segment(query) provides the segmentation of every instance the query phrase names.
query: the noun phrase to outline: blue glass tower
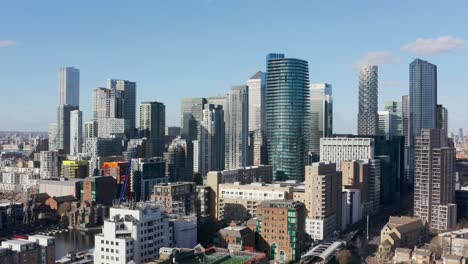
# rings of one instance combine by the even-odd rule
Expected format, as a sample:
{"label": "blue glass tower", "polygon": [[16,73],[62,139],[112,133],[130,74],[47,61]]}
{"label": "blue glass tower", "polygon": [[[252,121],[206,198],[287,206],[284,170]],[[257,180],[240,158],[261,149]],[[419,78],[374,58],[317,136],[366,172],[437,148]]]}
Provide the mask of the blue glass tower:
{"label": "blue glass tower", "polygon": [[289,58],[284,58],[284,56],[268,56],[267,57],[267,77],[266,100],[266,125],[268,157],[269,163],[273,166],[274,180],[283,180],[287,179],[296,180],[304,180],[304,166],[305,166],[307,142],[306,136],[307,120],[309,108],[309,80],[308,65],[307,61]]}
{"label": "blue glass tower", "polygon": [[409,143],[410,149],[409,153],[408,176],[408,181],[413,182],[414,170],[414,146],[415,138],[421,135],[421,129],[432,129],[436,128],[437,112],[437,66],[421,59],[415,59],[409,66],[409,83],[410,87],[409,104]]}

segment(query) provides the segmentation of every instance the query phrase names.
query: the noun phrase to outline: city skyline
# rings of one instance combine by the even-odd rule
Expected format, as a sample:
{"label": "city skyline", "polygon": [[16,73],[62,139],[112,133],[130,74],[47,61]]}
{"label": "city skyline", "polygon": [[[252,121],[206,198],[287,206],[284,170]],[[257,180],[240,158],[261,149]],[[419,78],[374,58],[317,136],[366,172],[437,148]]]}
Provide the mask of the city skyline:
{"label": "city skyline", "polygon": [[[233,24],[237,14],[248,7],[245,3],[234,5],[217,1],[202,1],[193,7],[197,12],[191,18],[196,20],[193,24],[181,29],[184,22],[190,22],[190,17],[177,22],[178,17],[186,15],[194,3],[186,3],[187,7],[174,17],[170,17],[177,9],[171,4],[158,3],[147,6],[147,10],[122,3],[107,8],[118,10],[125,8],[139,12],[139,18],[128,27],[119,22],[112,24],[99,20],[100,25],[86,33],[81,30],[98,22],[98,11],[104,7],[96,4],[96,10],[86,10],[85,15],[73,10],[81,7],[70,4],[58,4],[49,10],[47,4],[40,5],[44,8],[42,13],[34,12],[36,3],[32,3],[26,13],[19,13],[24,4],[14,3],[5,8],[9,10],[0,20],[4,24],[29,15],[39,21],[28,29],[28,23],[16,23],[0,32],[0,53],[4,59],[0,66],[0,71],[7,77],[0,80],[0,88],[9,90],[9,100],[0,107],[1,130],[46,131],[48,123],[54,122],[58,85],[57,72],[60,67],[73,66],[80,70],[80,107],[83,111],[83,123],[91,118],[91,93],[96,87],[103,86],[108,78],[127,79],[137,82],[137,107],[142,101],[153,100],[163,102],[167,107],[167,126],[180,125],[180,99],[190,97],[201,96],[206,97],[227,94],[230,86],[242,83],[256,72],[265,69],[264,56],[270,52],[278,52],[309,61],[311,83],[330,83],[334,88],[334,125],[336,133],[355,133],[357,112],[358,72],[356,65],[361,62],[379,65],[379,110],[383,110],[383,105],[386,101],[397,100],[408,93],[408,65],[414,56],[438,65],[439,91],[439,103],[447,106],[450,114],[449,131],[463,127],[467,120],[463,115],[463,96],[453,96],[467,84],[461,73],[465,67],[462,59],[466,51],[462,48],[467,35],[459,24],[464,19],[462,10],[451,10],[442,27],[434,20],[417,29],[416,24],[404,28],[400,27],[412,19],[416,9],[423,11],[437,10],[445,15],[448,11],[435,2],[427,6],[421,6],[416,3],[394,4],[368,4],[362,12],[363,2],[342,4],[356,11],[358,15],[354,23],[343,25],[350,18],[337,16],[332,20],[326,20],[330,30],[323,30],[317,18],[298,18],[282,25],[282,19],[272,22],[286,37],[274,41],[270,35],[271,29],[265,29],[268,12],[261,13],[250,22]],[[325,11],[333,10],[331,5],[311,3],[300,8],[279,4],[268,6],[267,11],[282,10],[281,18],[287,19],[291,11],[302,14],[313,8]],[[382,19],[363,32],[358,29],[376,13],[385,10],[390,12],[382,14]],[[77,22],[69,22],[70,32],[64,32],[64,26],[57,23],[62,15],[77,18]],[[299,36],[297,31],[327,39],[326,45],[316,42],[310,45],[308,37]],[[399,36],[388,41],[387,34],[375,39],[374,34],[397,31]],[[233,38],[247,38],[250,44],[237,46],[230,43]],[[168,27],[160,28],[151,22],[154,13],[161,15],[157,20]],[[115,32],[126,33],[137,41],[122,40]],[[22,103],[13,116],[8,113],[15,104],[9,102]],[[260,10],[262,2],[248,4],[249,9]],[[102,33],[91,46],[85,41],[86,37],[92,38]],[[342,37],[348,38],[346,49],[340,51]],[[217,40],[209,46],[205,41],[213,40],[212,36],[204,40],[209,34],[217,36]],[[389,15],[398,10],[401,19],[396,21]],[[209,20],[220,19],[220,25],[212,25]],[[63,33],[67,37],[59,39],[53,32]],[[140,23],[143,29],[137,31],[131,30]],[[27,70],[30,78],[18,77]],[[418,12],[417,16],[424,19],[429,15]],[[207,60],[200,64],[193,64],[202,57]],[[347,109],[353,109],[353,116],[349,118]],[[30,119],[14,118],[30,114]],[[58,10],[61,15],[47,16]],[[290,26],[298,26],[297,30],[289,31]],[[360,45],[359,40],[367,40],[366,45]],[[177,30],[181,34],[174,35],[170,30]],[[45,33],[39,37],[34,30]],[[220,30],[223,26],[230,36]],[[252,32],[262,32],[258,37]],[[201,36],[193,39],[198,32]]]}

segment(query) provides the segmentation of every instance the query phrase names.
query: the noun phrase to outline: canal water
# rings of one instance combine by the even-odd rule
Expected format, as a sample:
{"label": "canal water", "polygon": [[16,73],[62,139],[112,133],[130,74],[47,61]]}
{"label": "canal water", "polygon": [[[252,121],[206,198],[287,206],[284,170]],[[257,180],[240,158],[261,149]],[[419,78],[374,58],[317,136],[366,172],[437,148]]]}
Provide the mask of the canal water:
{"label": "canal water", "polygon": [[56,239],[56,243],[55,247],[56,251],[56,260],[66,255],[67,253],[72,252],[82,251],[94,248],[94,237],[95,233],[86,233],[81,231],[71,230],[68,232],[59,233],[54,235]]}

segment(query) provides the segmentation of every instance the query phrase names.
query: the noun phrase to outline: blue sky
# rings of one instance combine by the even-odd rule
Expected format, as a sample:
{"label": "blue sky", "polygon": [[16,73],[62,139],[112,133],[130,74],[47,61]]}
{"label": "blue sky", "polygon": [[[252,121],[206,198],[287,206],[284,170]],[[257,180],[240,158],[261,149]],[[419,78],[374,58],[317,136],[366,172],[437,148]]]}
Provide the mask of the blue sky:
{"label": "blue sky", "polygon": [[354,133],[356,129],[358,90],[358,64],[364,62],[379,63],[379,107],[387,100],[400,100],[401,95],[408,93],[408,65],[412,58],[420,57],[438,65],[439,101],[448,108],[450,130],[465,126],[468,120],[465,109],[468,80],[468,54],[465,43],[468,38],[468,2],[464,1],[277,1],[232,1],[228,0],[154,1],[12,1],[0,0],[0,130],[46,131],[48,122],[55,122],[57,101],[58,69],[62,66],[75,66],[81,70],[80,106],[87,120],[91,114],[91,93],[93,88],[104,85],[107,78],[127,79],[138,82],[137,101],[157,100],[166,103],[167,125],[179,125],[180,99],[184,97],[217,95],[226,93],[232,85],[242,84],[258,70],[265,68],[265,55],[270,52],[277,52],[309,61],[311,82],[327,82],[333,85],[335,109],[335,131],[339,133]]}

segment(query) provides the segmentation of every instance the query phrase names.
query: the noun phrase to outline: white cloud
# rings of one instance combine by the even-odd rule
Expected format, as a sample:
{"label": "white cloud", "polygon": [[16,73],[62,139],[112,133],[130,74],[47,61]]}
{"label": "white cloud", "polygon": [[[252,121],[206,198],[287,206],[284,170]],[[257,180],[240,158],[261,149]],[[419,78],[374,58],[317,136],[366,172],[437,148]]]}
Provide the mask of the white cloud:
{"label": "white cloud", "polygon": [[452,51],[461,47],[464,45],[465,41],[462,39],[451,36],[443,36],[436,38],[419,38],[414,42],[401,46],[401,50],[411,53],[421,55],[427,55],[443,53]]}
{"label": "white cloud", "polygon": [[6,47],[13,46],[17,44],[16,41],[12,40],[0,40],[0,47]]}
{"label": "white cloud", "polygon": [[374,65],[391,64],[400,63],[401,59],[398,57],[394,56],[391,52],[385,51],[375,51],[373,52],[368,52],[364,54],[361,58],[356,64],[356,66],[363,65]]}

